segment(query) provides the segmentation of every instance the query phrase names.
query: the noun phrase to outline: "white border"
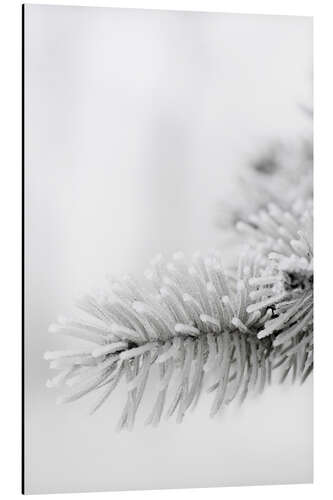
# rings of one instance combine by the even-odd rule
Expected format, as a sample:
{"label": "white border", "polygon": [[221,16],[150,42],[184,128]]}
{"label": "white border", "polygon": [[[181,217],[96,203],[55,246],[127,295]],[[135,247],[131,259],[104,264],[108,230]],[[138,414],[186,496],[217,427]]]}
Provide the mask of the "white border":
{"label": "white border", "polygon": [[[331,237],[333,225],[332,220],[333,124],[333,73],[332,69],[333,29],[333,9],[328,1],[267,0],[261,1],[164,0],[144,1],[54,1],[47,2],[29,2],[42,4],[102,6],[247,13],[301,15],[314,16],[315,48],[314,54],[315,66],[315,190],[316,302],[315,321],[316,351],[315,400],[315,485],[253,487],[112,493],[112,498],[154,498],[169,499],[177,497],[194,500],[203,496],[210,499],[223,497],[231,500],[243,498],[260,500],[301,497],[305,500],[315,498],[333,498],[333,479],[331,454],[333,449],[332,431],[333,421],[332,402],[333,334],[330,313],[333,309],[331,301],[333,280],[332,271],[333,241]],[[15,0],[2,0],[0,4],[0,96],[1,178],[0,211],[1,217],[0,264],[1,344],[0,380],[1,384],[0,493],[4,499],[18,498],[20,494],[20,325],[20,245],[21,191],[20,187],[21,167],[21,141],[20,137],[21,103],[21,68],[20,64],[21,40],[21,3]],[[106,498],[110,493],[87,493],[84,498]],[[71,494],[54,497],[66,499],[77,498]]]}

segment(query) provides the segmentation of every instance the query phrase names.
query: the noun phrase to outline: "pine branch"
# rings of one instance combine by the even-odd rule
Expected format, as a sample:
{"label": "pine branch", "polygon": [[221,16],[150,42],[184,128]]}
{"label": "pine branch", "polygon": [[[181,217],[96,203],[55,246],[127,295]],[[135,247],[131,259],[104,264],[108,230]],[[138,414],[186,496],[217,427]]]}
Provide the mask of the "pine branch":
{"label": "pine branch", "polygon": [[[85,295],[77,305],[90,316],[90,321],[62,319],[50,327],[50,331],[72,336],[89,342],[91,347],[76,351],[47,352],[44,356],[59,373],[46,384],[50,387],[67,386],[69,391],[59,398],[59,402],[72,402],[91,392],[101,392],[93,411],[103,405],[122,379],[127,383],[127,400],[119,422],[119,428],[132,428],[150,375],[154,367],[158,367],[160,378],[157,387],[157,397],[146,423],[157,425],[163,414],[170,416],[176,412],[179,423],[188,411],[196,405],[207,384],[213,396],[211,415],[216,415],[237,397],[241,402],[251,393],[260,393],[271,380],[272,369],[282,370],[281,383],[291,374],[292,380],[304,382],[311,372],[313,365],[313,284],[312,207],[310,201],[294,203],[287,212],[272,204],[246,221],[239,222],[238,229],[248,237],[249,245],[240,258],[237,271],[223,269],[222,255],[214,251],[204,259],[196,253],[189,265],[181,253],[175,254],[171,262],[167,262],[160,256],[155,259],[146,274],[146,283],[140,284],[130,277],[110,283],[110,289],[102,296]],[[177,383],[175,391],[171,393],[175,377]],[[167,404],[169,393],[173,400]]]}
{"label": "pine branch", "polygon": [[226,233],[231,228],[233,232],[234,224],[241,220],[246,219],[248,213],[256,213],[271,203],[278,205],[283,211],[288,211],[293,204],[299,200],[313,199],[313,148],[312,139],[302,139],[301,141],[284,144],[278,142],[271,144],[249,162],[249,167],[242,174],[238,180],[235,193],[221,202],[217,218],[217,223]]}

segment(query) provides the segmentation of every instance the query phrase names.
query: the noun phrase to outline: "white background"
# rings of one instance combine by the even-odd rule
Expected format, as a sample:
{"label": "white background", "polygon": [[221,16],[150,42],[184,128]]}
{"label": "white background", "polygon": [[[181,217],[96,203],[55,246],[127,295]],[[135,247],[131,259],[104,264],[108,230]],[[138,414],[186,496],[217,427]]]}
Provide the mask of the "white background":
{"label": "white background", "polygon": [[[3,400],[4,408],[3,415],[8,415],[8,421],[1,425],[7,435],[9,423],[16,419],[16,429],[14,424],[13,434],[7,440],[5,460],[2,470],[12,484],[8,483],[8,491],[12,490],[14,482],[18,483],[18,477],[16,472],[18,463],[19,440],[17,436],[19,421],[17,417],[19,410],[18,397],[12,382],[17,383],[14,373],[19,373],[19,366],[16,355],[18,348],[17,337],[15,343],[15,336],[19,330],[19,325],[17,309],[17,298],[14,298],[16,288],[19,284],[19,274],[18,270],[19,252],[15,252],[15,243],[14,241],[7,256],[3,257],[4,269],[8,269],[9,255],[14,257],[13,266],[10,271],[8,284],[3,286],[4,292],[2,303],[4,307],[3,318],[8,319],[8,323],[4,324],[3,331],[4,339],[6,343],[4,347],[4,357],[6,373],[2,377],[7,391],[3,391]],[[19,195],[17,188],[20,173],[18,167],[19,161],[17,119],[19,112],[18,100],[19,92],[19,84],[14,91],[14,100],[8,100],[9,89],[13,87],[13,82],[15,78],[11,72],[6,69],[4,73],[6,77],[11,77],[8,83],[8,87],[2,92],[1,96],[7,104],[8,110],[6,117],[5,127],[2,132],[2,137],[7,138],[9,128],[14,133],[12,142],[6,140],[4,145],[8,147],[5,158],[2,163],[2,170],[5,180],[2,184],[9,195],[1,198],[4,205],[2,212],[5,217],[2,227],[9,227],[9,235],[4,238],[3,246],[4,250],[12,239],[18,239],[19,233],[17,226],[19,222],[19,212],[17,208],[19,201]],[[15,13],[17,18],[18,12],[13,12],[13,25],[6,21],[6,25],[10,27],[9,31],[3,31],[7,38],[1,44],[5,52],[5,58],[9,64],[9,68],[18,76],[19,70],[17,63],[17,57],[19,50],[19,44],[15,44],[12,36],[15,32],[15,38],[19,39],[19,30],[15,30]],[[329,366],[329,359],[321,361],[321,357],[318,351],[322,351],[322,342],[317,337],[317,378],[316,391],[318,398],[323,395],[322,401],[326,404],[329,391],[324,383],[327,374],[323,372],[323,367]],[[311,5],[306,12],[306,2],[302,2],[302,10],[291,11],[290,6],[283,11],[283,2],[278,2],[279,10],[268,10],[267,1],[264,6],[258,5],[251,10],[246,5],[246,11],[236,7],[237,2],[232,2],[232,11],[246,12],[304,14],[312,14]],[[274,490],[279,496],[289,491],[295,493],[295,488],[272,488],[266,489],[257,488],[244,490],[244,494],[241,490],[224,490],[223,495],[227,491],[231,499],[243,494],[250,498],[253,493],[258,499],[262,495],[270,495],[274,497]],[[311,487],[297,487],[298,493],[306,497],[308,491],[309,497],[316,493],[312,490],[317,487],[317,493],[323,494],[325,471],[329,465],[329,456],[322,459],[320,465],[316,469],[317,486]],[[323,429],[322,422],[329,418],[329,411],[318,404],[317,417],[317,424],[323,435],[318,430],[319,444],[317,454],[324,448],[331,449],[327,442],[327,432]],[[325,171],[323,179],[317,183],[317,188],[323,189],[324,184],[328,184],[328,177],[330,173],[329,162],[329,156],[326,152],[324,157],[319,152],[316,156],[316,163]],[[326,333],[329,329],[329,321],[321,314],[324,310],[325,302],[324,294],[320,294],[321,303],[317,307],[317,330]],[[316,106],[328,109],[330,104],[329,96],[325,96],[324,102],[321,93],[316,95]],[[324,62],[329,60],[327,53],[325,59],[325,48],[330,46],[325,40],[318,55],[318,59],[324,58]],[[193,490],[193,492],[181,491],[182,495],[190,494],[195,496],[203,492]],[[325,33],[317,26],[318,43]],[[227,11],[226,3],[219,2],[218,10]],[[320,190],[321,195],[317,202],[317,211],[323,205],[322,194]],[[7,300],[13,296],[13,309],[9,308]],[[325,351],[329,351],[329,337],[325,342]],[[328,70],[325,65],[325,80],[328,85]],[[204,6],[199,6],[200,9],[209,10],[207,1]],[[320,135],[317,139],[318,144],[321,137],[325,137],[323,128]],[[14,337],[12,346],[7,344],[10,339],[10,335]],[[13,464],[12,475],[8,470],[8,464]],[[2,19],[9,20],[9,13],[2,15]],[[11,44],[15,48],[13,53],[7,49]],[[173,8],[172,2],[167,2],[167,8]],[[330,134],[329,121],[326,125],[328,134]],[[164,492],[157,492],[161,497],[168,494]],[[138,6],[152,7],[141,2]],[[7,190],[10,183],[13,187],[13,191]],[[213,4],[211,10],[217,10],[217,6]],[[325,15],[328,20],[330,16],[326,10]],[[12,383],[12,387],[8,388],[8,380]],[[149,495],[149,493],[134,493],[141,495]],[[210,491],[204,493],[214,495],[214,492]],[[318,264],[317,276],[321,270]],[[178,1],[177,8],[182,7]],[[323,261],[317,257],[317,262]],[[219,490],[215,494],[222,494]],[[196,5],[191,5],[192,10]],[[316,224],[319,228],[319,220]],[[156,8],[157,2],[153,3]],[[128,6],[135,6],[127,3]]]}

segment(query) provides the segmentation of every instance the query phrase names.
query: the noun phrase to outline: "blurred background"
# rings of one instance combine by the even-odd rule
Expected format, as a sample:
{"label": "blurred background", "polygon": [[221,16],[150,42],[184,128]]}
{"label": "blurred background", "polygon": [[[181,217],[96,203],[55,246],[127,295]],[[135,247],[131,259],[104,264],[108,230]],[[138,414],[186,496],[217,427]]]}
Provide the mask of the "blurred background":
{"label": "blurred background", "polygon": [[187,254],[219,247],[230,259],[230,248],[225,248],[222,231],[214,224],[218,203],[230,195],[249,157],[272,140],[286,141],[309,134],[309,123],[298,104],[312,102],[312,20],[308,18],[92,8],[25,5],[25,168],[26,286],[25,309],[25,373],[26,491],[32,493],[192,487],[308,482],[312,481],[312,381],[301,387],[273,386],[261,398],[248,401],[244,408],[229,408],[219,420],[208,419],[210,399],[204,397],[193,416],[187,417],[181,426],[169,420],[156,429],[146,428],[142,423],[152,404],[153,380],[134,431],[116,434],[114,429],[126,397],[121,387],[95,417],[89,417],[91,396],[69,406],[55,406],[56,393],[44,387],[50,371],[42,357],[45,350],[63,349],[70,342],[46,331],[59,314],[71,314],[73,303],[82,292],[104,287],[106,274],[134,273],[138,278],[158,251],[168,255],[180,249]]}

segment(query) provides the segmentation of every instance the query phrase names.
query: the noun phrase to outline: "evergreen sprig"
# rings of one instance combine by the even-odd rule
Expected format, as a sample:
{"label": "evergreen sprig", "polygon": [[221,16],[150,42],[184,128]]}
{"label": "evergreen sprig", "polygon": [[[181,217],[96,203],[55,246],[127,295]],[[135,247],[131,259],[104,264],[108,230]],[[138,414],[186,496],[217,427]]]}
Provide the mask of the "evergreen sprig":
{"label": "evergreen sprig", "polygon": [[242,401],[251,393],[260,393],[271,381],[273,371],[279,373],[281,383],[290,375],[292,380],[304,382],[313,369],[313,274],[312,201],[310,197],[303,200],[293,200],[288,209],[271,203],[266,208],[238,223],[237,229],[246,235],[247,245],[239,259],[238,269],[224,269],[223,258],[219,252],[213,251],[205,258],[196,253],[189,263],[181,253],[176,253],[168,263],[159,255],[152,263],[144,283],[138,283],[129,276],[117,282],[112,281],[108,290],[99,296],[85,295],[77,305],[88,314],[89,320],[61,319],[50,327],[50,331],[72,336],[88,342],[87,347],[74,351],[46,352],[44,358],[50,361],[50,368],[57,370],[57,375],[46,383],[49,387],[66,386],[68,391],[59,398],[59,402],[72,402],[91,392],[98,392],[98,399],[92,411],[96,411],[108,398],[122,379],[126,382],[127,398],[118,427],[132,429],[151,372],[157,368],[160,380],[156,383],[157,397],[146,423],[157,425],[163,414],[170,416],[176,412],[179,423],[189,409],[195,407],[203,390],[208,390],[213,396],[211,415],[215,415],[236,398]]}

